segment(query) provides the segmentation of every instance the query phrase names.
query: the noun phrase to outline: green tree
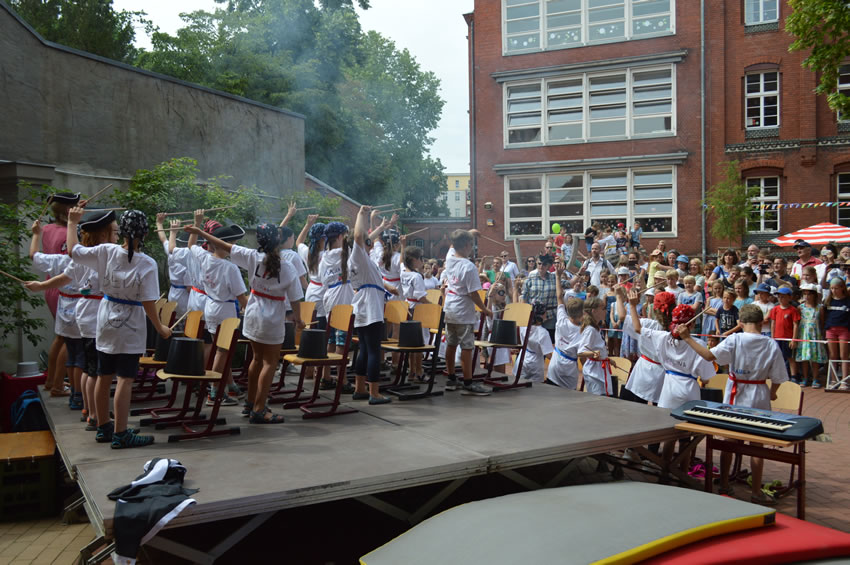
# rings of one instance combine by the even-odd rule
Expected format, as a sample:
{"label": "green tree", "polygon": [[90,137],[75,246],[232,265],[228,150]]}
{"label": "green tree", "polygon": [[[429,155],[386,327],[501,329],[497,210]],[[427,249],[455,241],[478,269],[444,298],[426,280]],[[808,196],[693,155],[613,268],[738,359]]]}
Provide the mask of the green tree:
{"label": "green tree", "polygon": [[740,174],[738,161],[729,161],[718,164],[723,170],[724,179],[710,187],[706,194],[706,198],[702,205],[708,206],[708,214],[712,221],[710,230],[712,235],[717,238],[728,242],[730,246],[741,240],[746,231],[746,220],[752,212],[751,200],[752,192],[743,181]]}
{"label": "green tree", "polygon": [[[399,51],[392,42],[375,33],[363,33],[351,0],[281,0],[273,3],[256,0],[230,0],[222,10],[184,14],[185,25],[174,36],[157,32],[152,35],[152,51],[139,54],[139,66],[279,107],[293,110],[306,115],[305,148],[307,170],[354,198],[366,202],[390,202],[406,209],[408,215],[428,214],[445,209],[437,200],[445,180],[442,164],[428,155],[433,141],[428,135],[438,122],[443,103],[439,95],[439,80],[431,73],[422,71],[408,51]],[[369,2],[359,1],[366,8]]]}
{"label": "green tree", "polygon": [[150,23],[144,18],[145,12],[114,11],[111,0],[11,0],[11,7],[40,34],[47,40],[77,49],[126,63],[133,63],[139,52],[133,45],[135,38],[134,23]]}
{"label": "green tree", "polygon": [[850,55],[850,4],[840,0],[788,0],[793,11],[786,19],[785,30],[797,38],[790,47],[791,51],[802,50],[810,52],[803,62],[804,66],[818,73],[820,77],[816,92],[827,96],[828,103],[832,109],[846,116],[850,115],[850,97],[837,92],[839,68]]}

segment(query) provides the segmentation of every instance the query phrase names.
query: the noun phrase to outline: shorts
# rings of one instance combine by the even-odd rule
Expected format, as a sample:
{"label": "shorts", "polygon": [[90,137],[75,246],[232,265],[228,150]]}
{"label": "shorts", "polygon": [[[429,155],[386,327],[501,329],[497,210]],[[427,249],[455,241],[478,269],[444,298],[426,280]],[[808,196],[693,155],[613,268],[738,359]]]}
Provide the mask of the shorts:
{"label": "shorts", "polygon": [[134,378],[138,375],[140,354],[110,354],[98,351],[98,375],[115,375],[126,378]]}
{"label": "shorts", "polygon": [[347,338],[347,333],[343,331],[335,329],[331,329],[330,338],[329,336],[328,344],[333,346],[334,345],[342,347],[344,346]]}
{"label": "shorts", "polygon": [[790,348],[790,343],[792,342],[786,341],[776,341],[783,356],[783,359],[787,361],[790,359],[794,359],[794,352]]}
{"label": "shorts", "polygon": [[446,346],[460,346],[461,350],[468,350],[474,348],[474,337],[473,324],[463,324],[445,323],[446,333]]}
{"label": "shorts", "polygon": [[83,338],[73,338],[63,337],[67,352],[67,356],[65,366],[85,369],[86,365],[85,358],[85,352]]}
{"label": "shorts", "polygon": [[96,349],[96,342],[95,338],[82,338],[84,343],[83,345],[85,353],[85,364],[84,371],[90,376],[95,378],[98,374],[98,353]]}
{"label": "shorts", "polygon": [[826,329],[826,336],[827,340],[831,340],[850,341],[850,328],[843,326],[836,326]]}
{"label": "shorts", "polygon": [[327,326],[327,317],[325,316],[320,316],[316,318],[315,329],[326,330]]}
{"label": "shorts", "polygon": [[205,345],[206,344],[212,344],[213,342],[213,338],[211,333],[205,328],[202,335],[202,339]]}

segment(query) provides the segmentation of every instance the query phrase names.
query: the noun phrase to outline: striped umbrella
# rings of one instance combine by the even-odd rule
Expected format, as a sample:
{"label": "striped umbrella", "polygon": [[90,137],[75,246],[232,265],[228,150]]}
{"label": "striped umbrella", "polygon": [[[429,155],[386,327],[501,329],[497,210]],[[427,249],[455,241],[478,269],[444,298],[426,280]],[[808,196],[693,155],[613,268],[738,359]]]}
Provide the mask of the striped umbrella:
{"label": "striped umbrella", "polygon": [[814,225],[785,235],[771,240],[770,243],[781,247],[788,247],[793,246],[796,240],[800,239],[804,240],[813,245],[820,245],[832,242],[850,242],[850,228],[831,223],[826,222]]}

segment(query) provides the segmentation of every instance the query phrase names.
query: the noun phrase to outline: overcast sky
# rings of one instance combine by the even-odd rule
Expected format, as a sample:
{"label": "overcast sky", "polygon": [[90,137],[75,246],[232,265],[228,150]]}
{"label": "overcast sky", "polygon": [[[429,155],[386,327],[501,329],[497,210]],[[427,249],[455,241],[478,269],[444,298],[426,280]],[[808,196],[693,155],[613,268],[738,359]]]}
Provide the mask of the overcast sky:
{"label": "overcast sky", "polygon": [[[445,101],[440,125],[430,134],[435,139],[431,154],[442,161],[447,173],[469,173],[468,86],[467,28],[462,15],[473,10],[473,0],[371,0],[371,9],[358,11],[362,27],[366,30],[374,30],[393,40],[400,49],[407,48],[425,71],[433,71],[442,82],[441,95]],[[211,0],[113,0],[115,10],[144,10],[148,16],[162,31],[173,34],[182,24],[179,13],[202,9],[215,10],[216,4]],[[150,47],[149,40],[142,29],[138,29],[136,44],[141,47]]]}

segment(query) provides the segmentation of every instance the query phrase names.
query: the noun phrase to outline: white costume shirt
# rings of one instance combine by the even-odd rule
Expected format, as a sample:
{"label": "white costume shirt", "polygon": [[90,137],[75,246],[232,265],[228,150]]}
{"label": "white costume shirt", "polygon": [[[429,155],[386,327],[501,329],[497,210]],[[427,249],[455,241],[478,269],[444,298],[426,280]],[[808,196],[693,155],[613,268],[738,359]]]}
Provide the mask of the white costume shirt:
{"label": "white costume shirt", "polygon": [[335,305],[345,304],[353,304],[354,294],[349,275],[349,280],[343,284],[342,277],[342,265],[341,261],[342,251],[342,247],[324,252],[320,262],[319,271],[319,280],[323,285],[325,289],[323,300],[325,310],[329,316],[332,309]]}
{"label": "white costume shirt", "polygon": [[478,321],[479,316],[475,309],[475,305],[469,295],[482,289],[478,272],[474,264],[466,258],[460,258],[456,256],[452,247],[445,258],[447,287],[444,304],[445,319],[446,323],[461,324],[474,324]]}
{"label": "white costume shirt", "polygon": [[239,307],[237,297],[246,293],[247,289],[238,267],[229,260],[216,257],[211,254],[205,263],[204,276],[205,288],[207,295],[204,313],[206,328],[211,334],[215,334],[221,322],[228,318],[239,317]]}
{"label": "white costume shirt", "polygon": [[662,408],[674,409],[688,401],[700,399],[700,388],[697,381],[697,377],[707,380],[715,374],[714,365],[701,357],[686,343],[679,339],[672,338],[670,332],[645,328],[641,331],[642,338],[650,341],[655,350],[657,357],[654,359],[660,362],[665,371],[664,382],[658,404]]}
{"label": "white costume shirt", "polygon": [[724,403],[732,403],[731,396],[732,389],[735,384],[732,375],[738,381],[734,404],[749,407],[771,410],[770,389],[766,384],[750,384],[739,381],[755,381],[769,379],[776,385],[789,380],[783,357],[777,342],[769,337],[759,334],[740,332],[731,335],[711,350],[719,365],[729,365],[730,378],[727,382],[724,397]]}
{"label": "white costume shirt", "polygon": [[[326,317],[328,314],[324,304],[324,297],[326,290],[320,276],[321,260],[325,252],[320,250],[319,255],[319,262],[317,265],[316,270],[312,272],[308,272],[308,282],[306,290],[304,292],[304,301],[315,302],[315,312],[317,317]],[[307,265],[309,262],[309,248],[302,243],[299,247],[299,254]]]}
{"label": "white costume shirt", "polygon": [[[641,334],[637,334],[634,330],[631,313],[627,313],[623,325],[625,334],[638,342],[638,350],[641,355],[634,364],[625,388],[643,400],[657,404],[659,400],[664,381],[665,371],[657,359],[658,355],[652,342],[643,336],[646,329],[662,331],[661,325],[655,320],[647,318],[640,318]],[[643,356],[648,357],[651,361],[646,360]]]}
{"label": "white costume shirt", "polygon": [[[575,325],[569,318],[564,305],[558,305],[557,310],[555,332],[555,347],[558,351],[554,351],[549,364],[547,378],[556,385],[576,391],[578,384],[578,363],[571,359],[577,359],[577,350],[581,335],[580,326]],[[567,359],[564,355],[571,358]]]}
{"label": "white costume shirt", "polygon": [[419,272],[406,270],[401,273],[401,283],[400,288],[402,296],[407,302],[411,311],[420,300],[425,297],[427,293],[423,276]]}
{"label": "white costume shirt", "polygon": [[187,272],[187,284],[192,288],[186,289],[190,291],[187,303],[187,309],[190,311],[199,311],[204,312],[207,300],[206,294],[202,292],[198,292],[193,289],[198,289],[204,292],[204,274],[205,264],[211,254],[200,246],[196,245],[189,248],[189,253],[186,258]]}
{"label": "white costume shirt", "polygon": [[190,253],[189,248],[179,248],[175,247],[174,251],[169,253],[169,243],[167,240],[163,245],[167,258],[169,281],[171,285],[169,291],[168,300],[178,303],[174,312],[179,317],[187,311],[191,283],[188,276],[188,268],[187,264]]}
{"label": "white costume shirt", "polygon": [[75,314],[77,327],[82,338],[96,338],[97,332],[97,318],[102,294],[97,273],[93,270],[75,261],[71,261],[63,273],[72,279],[72,285],[77,288],[83,297],[77,300]]}
{"label": "white costume shirt", "polygon": [[[79,290],[72,282],[60,288],[54,325],[54,331],[56,335],[69,338],[81,338],[80,332],[76,322],[76,308],[78,299],[71,296],[79,296]],[[71,258],[66,254],[48,254],[36,252],[32,260],[33,268],[45,274],[50,278],[64,273],[66,269],[71,263]]]}
{"label": "white costume shirt", "polygon": [[354,286],[355,294],[352,304],[354,308],[355,320],[354,327],[364,327],[384,320],[385,291],[383,287],[383,279],[378,268],[370,259],[365,250],[361,245],[355,243],[349,257],[349,278]]}
{"label": "white costume shirt", "polygon": [[614,394],[609,371],[604,370],[602,362],[608,358],[607,347],[600,331],[588,325],[581,333],[577,349],[577,353],[589,351],[599,351],[599,360],[585,359],[583,365],[583,373],[586,391],[598,395],[605,395],[609,396]]}
{"label": "white costume shirt", "polygon": [[[534,382],[543,382],[544,378],[544,357],[554,351],[548,331],[540,325],[532,325],[529,336],[528,343],[523,361],[522,368],[521,377],[526,380]],[[516,375],[519,368],[519,357],[517,357],[514,365],[513,374]],[[528,328],[520,328],[520,338],[524,340]]]}
{"label": "white costume shirt", "polygon": [[147,336],[146,315],[142,304],[128,304],[111,300],[108,297],[120,300],[139,303],[147,301],[155,301],[159,298],[158,270],[155,261],[148,255],[135,250],[132,261],[128,261],[128,252],[117,244],[103,243],[93,247],[74,246],[72,259],[93,270],[98,274],[104,296],[99,305],[98,310],[96,345],[98,351],[108,354],[127,354],[140,355],[145,353]]}

